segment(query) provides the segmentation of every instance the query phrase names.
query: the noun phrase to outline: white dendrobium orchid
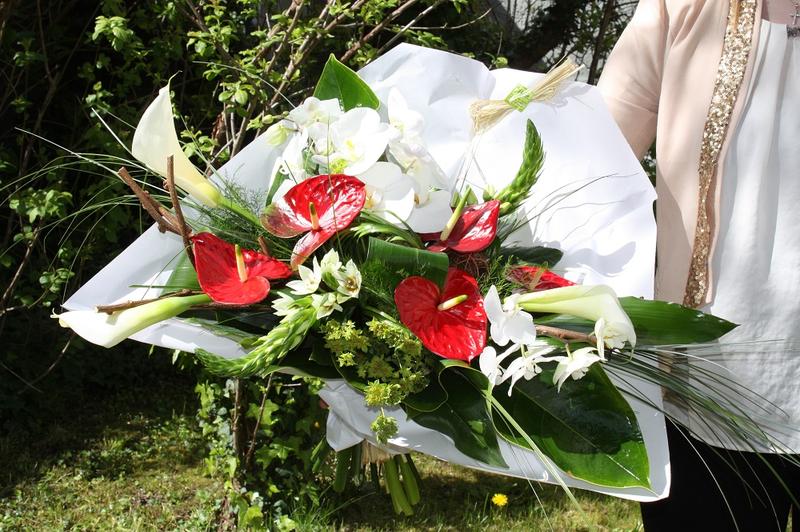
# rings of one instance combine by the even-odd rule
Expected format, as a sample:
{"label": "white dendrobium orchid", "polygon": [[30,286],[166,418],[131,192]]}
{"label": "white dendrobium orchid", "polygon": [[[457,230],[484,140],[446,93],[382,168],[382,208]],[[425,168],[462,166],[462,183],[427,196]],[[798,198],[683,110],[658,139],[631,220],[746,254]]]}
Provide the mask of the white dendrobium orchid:
{"label": "white dendrobium orchid", "polygon": [[335,293],[327,293],[323,294],[312,294],[312,305],[316,310],[317,319],[321,319],[330,315],[335,311],[340,311],[343,309],[339,304]]}
{"label": "white dendrobium orchid", "polygon": [[167,176],[167,157],[173,156],[174,177],[176,185],[196,200],[210,207],[217,207],[223,200],[220,191],[203,176],[184,154],[180,146],[175,128],[169,85],[160,90],[157,98],[148,106],[134,132],[131,151],[135,158],[163,177]]}
{"label": "white dendrobium orchid", "polygon": [[415,206],[415,199],[414,182],[408,177],[404,175],[399,167],[392,163],[379,161],[363,173],[356,176],[366,185],[366,200],[364,208],[372,211],[377,215],[391,223],[398,224],[408,219]]}
{"label": "white dendrobium orchid", "polygon": [[583,377],[588,371],[589,367],[593,364],[602,360],[594,347],[586,347],[571,352],[567,349],[567,356],[560,356],[552,357],[548,360],[557,361],[558,365],[553,376],[553,381],[556,385],[559,392],[564,382],[570,377],[577,380]]}
{"label": "white dendrobium orchid", "polygon": [[313,258],[313,270],[301,264],[298,269],[300,280],[289,281],[286,286],[291,289],[292,293],[298,295],[307,295],[316,292],[319,287],[322,277],[321,267],[316,257]]}
{"label": "white dendrobium orchid", "polygon": [[493,387],[503,381],[504,370],[500,364],[504,359],[515,351],[519,349],[519,345],[513,345],[498,356],[495,347],[489,346],[485,347],[479,358],[479,367],[481,371],[488,379]]}
{"label": "white dendrobium orchid", "polygon": [[620,348],[627,342],[634,347],[636,343],[636,336],[634,328],[630,319],[621,306],[615,293],[610,287],[603,285],[586,286],[576,285],[523,294],[517,300],[517,304],[522,308],[530,312],[561,313],[591,320],[595,322],[602,319],[600,334],[598,340],[602,339],[605,344],[613,347]]}
{"label": "white dendrobium orchid", "polygon": [[53,315],[62,327],[69,328],[87,341],[107,348],[112,347],[136,333],[150,326],[178,315],[195,305],[211,302],[211,298],[204,294],[185,297],[169,297],[109,314],[92,310],[70,311]]}
{"label": "white dendrobium orchid", "polygon": [[515,344],[530,345],[536,341],[536,330],[531,314],[519,308],[516,301],[519,296],[513,296],[506,298],[505,303],[501,304],[498,292],[493,284],[484,298],[484,307],[487,317],[490,322],[490,334],[493,341],[500,346],[504,346],[511,342]]}
{"label": "white dendrobium orchid", "polygon": [[357,298],[359,294],[361,286],[362,278],[361,274],[355,263],[350,259],[344,268],[333,274],[338,283],[337,291],[339,295],[338,301],[343,302],[351,298]]}
{"label": "white dendrobium orchid", "polygon": [[541,340],[538,340],[530,344],[523,346],[521,356],[511,362],[505,371],[502,380],[504,381],[510,377],[511,381],[507,395],[511,396],[512,392],[514,386],[520,378],[530,380],[542,371],[540,364],[554,359],[543,356],[556,349],[551,345]]}
{"label": "white dendrobium orchid", "polygon": [[368,108],[355,108],[346,112],[335,122],[330,125],[328,138],[326,144],[330,149],[329,153],[320,149],[320,140],[315,141],[319,154],[314,157],[315,161],[327,166],[331,173],[343,173],[349,175],[358,175],[369,169],[383,155],[390,140],[397,135],[397,131],[387,124],[381,122],[379,114],[375,110]]}

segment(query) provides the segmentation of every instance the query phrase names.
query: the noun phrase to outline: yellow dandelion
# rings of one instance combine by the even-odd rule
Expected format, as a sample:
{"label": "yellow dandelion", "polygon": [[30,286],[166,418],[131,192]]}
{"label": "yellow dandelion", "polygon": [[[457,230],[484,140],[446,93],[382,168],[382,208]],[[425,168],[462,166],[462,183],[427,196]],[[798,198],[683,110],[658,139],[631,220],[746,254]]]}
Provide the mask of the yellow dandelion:
{"label": "yellow dandelion", "polygon": [[508,498],[505,494],[497,493],[492,496],[491,502],[498,507],[505,507],[508,503]]}

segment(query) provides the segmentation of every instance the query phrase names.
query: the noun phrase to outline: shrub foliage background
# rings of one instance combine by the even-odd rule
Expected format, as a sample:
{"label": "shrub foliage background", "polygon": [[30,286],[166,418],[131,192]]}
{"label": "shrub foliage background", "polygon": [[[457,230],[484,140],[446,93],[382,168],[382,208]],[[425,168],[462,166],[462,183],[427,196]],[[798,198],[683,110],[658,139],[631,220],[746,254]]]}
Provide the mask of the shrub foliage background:
{"label": "shrub foliage background", "polygon": [[[289,108],[311,92],[327,55],[332,53],[356,69],[400,41],[465,53],[492,66],[545,69],[565,54],[574,54],[587,65],[586,80],[595,81],[635,2],[607,0],[530,0],[516,23],[504,15],[513,2],[486,4],[481,0],[0,0],[0,336],[0,430],[18,441],[41,436],[50,419],[68,417],[73,404],[99,400],[119,388],[146,389],[154,380],[189,373],[196,383],[198,417],[208,444],[207,471],[227,479],[229,490],[222,508],[243,524],[286,515],[298,501],[315,503],[321,490],[309,479],[311,447],[320,437],[325,417],[312,393],[283,376],[269,381],[228,382],[208,379],[189,356],[148,350],[146,346],[128,342],[112,350],[98,350],[59,328],[49,316],[61,301],[150,225],[122,183],[110,173],[75,154],[100,154],[114,171],[119,164],[105,157],[126,157],[122,144],[130,145],[133,125],[158,88],[170,80],[175,104],[184,119],[185,149],[199,166],[203,160],[218,167]],[[0,498],[14,483],[14,474],[0,475]],[[118,141],[104,126],[104,121],[118,135]]]}

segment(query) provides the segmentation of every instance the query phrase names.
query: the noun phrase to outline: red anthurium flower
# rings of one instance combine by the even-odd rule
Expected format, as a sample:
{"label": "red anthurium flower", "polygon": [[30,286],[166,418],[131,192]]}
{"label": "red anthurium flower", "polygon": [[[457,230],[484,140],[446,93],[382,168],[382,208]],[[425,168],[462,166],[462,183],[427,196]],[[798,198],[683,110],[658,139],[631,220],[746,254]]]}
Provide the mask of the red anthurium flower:
{"label": "red anthurium flower", "polygon": [[[470,206],[465,209],[445,241],[440,240],[427,248],[431,251],[444,251],[448,249],[461,253],[472,253],[484,250],[490,245],[496,236],[500,204],[499,200],[492,200],[482,204]],[[433,238],[439,238],[438,234]]]}
{"label": "red anthurium flower", "polygon": [[281,238],[289,238],[306,233],[295,245],[291,262],[292,269],[301,264],[320,246],[337,232],[348,227],[362,209],[366,199],[365,185],[355,177],[337,174],[338,175],[320,175],[301,182],[290,189],[283,198],[271,204],[261,216],[262,225],[272,234]]}
{"label": "red anthurium flower", "polygon": [[293,272],[283,262],[253,250],[242,250],[208,232],[203,232],[192,237],[196,269],[199,283],[203,291],[216,302],[225,304],[244,305],[256,303],[263,300],[270,291],[270,279],[282,279],[290,276]]}
{"label": "red anthurium flower", "polygon": [[477,281],[462,270],[450,268],[442,292],[434,282],[419,276],[406,278],[396,287],[394,296],[401,320],[422,342],[425,347],[443,358],[463,360],[469,362],[481,353],[486,344],[487,326],[487,319]]}
{"label": "red anthurium flower", "polygon": [[524,287],[529,291],[538,291],[574,285],[576,284],[544,268],[533,266],[520,266],[512,269],[508,273],[508,279]]}

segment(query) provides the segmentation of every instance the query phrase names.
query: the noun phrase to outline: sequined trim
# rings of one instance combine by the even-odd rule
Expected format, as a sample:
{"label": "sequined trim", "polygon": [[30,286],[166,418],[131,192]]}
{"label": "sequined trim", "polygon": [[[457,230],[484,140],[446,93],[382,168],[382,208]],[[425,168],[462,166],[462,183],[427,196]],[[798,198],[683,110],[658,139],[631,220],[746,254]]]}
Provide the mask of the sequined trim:
{"label": "sequined trim", "polygon": [[738,93],[746,71],[751,47],[756,9],[756,0],[738,0],[739,4],[738,21],[735,17],[735,4],[732,0],[721,60],[718,67],[711,104],[704,128],[699,169],[699,195],[697,220],[692,257],[684,299],[684,306],[700,307],[705,301],[709,288],[710,251],[714,229],[715,179],[721,148],[725,139]]}

